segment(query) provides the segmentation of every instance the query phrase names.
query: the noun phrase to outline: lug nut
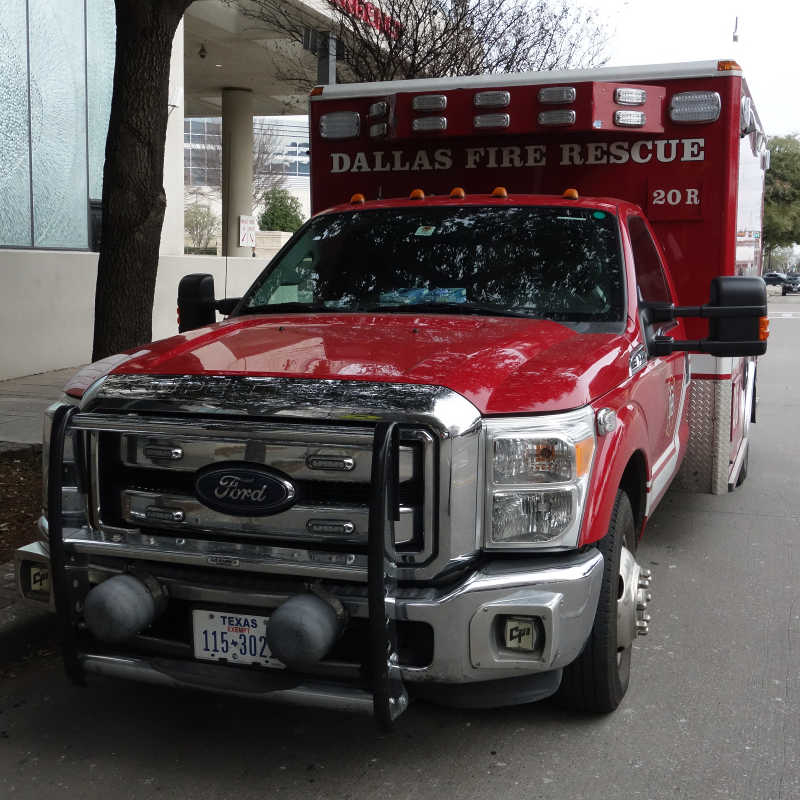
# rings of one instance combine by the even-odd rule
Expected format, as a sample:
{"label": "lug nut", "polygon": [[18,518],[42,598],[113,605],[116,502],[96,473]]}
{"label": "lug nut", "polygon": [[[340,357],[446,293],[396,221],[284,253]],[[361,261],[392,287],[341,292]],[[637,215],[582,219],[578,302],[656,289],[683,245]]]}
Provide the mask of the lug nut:
{"label": "lug nut", "polygon": [[637,620],[636,627],[636,632],[638,636],[643,636],[648,635],[649,631],[649,626],[648,622],[641,620]]}

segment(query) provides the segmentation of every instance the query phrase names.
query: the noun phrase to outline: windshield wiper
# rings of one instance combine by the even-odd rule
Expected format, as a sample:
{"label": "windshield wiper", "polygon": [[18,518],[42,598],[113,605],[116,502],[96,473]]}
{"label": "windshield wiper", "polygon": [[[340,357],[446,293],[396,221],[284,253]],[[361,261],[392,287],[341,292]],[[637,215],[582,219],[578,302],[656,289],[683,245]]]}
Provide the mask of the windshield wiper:
{"label": "windshield wiper", "polygon": [[353,310],[373,312],[426,312],[496,316],[524,318],[532,318],[538,315],[526,312],[508,309],[498,306],[473,302],[448,303],[444,302],[424,302],[422,303],[396,304],[376,304],[361,306]]}
{"label": "windshield wiper", "polygon": [[295,302],[283,302],[285,303],[266,304],[243,307],[239,311],[239,315],[254,314],[264,314],[286,312],[334,312],[351,311],[351,308],[341,308],[331,307],[321,303]]}

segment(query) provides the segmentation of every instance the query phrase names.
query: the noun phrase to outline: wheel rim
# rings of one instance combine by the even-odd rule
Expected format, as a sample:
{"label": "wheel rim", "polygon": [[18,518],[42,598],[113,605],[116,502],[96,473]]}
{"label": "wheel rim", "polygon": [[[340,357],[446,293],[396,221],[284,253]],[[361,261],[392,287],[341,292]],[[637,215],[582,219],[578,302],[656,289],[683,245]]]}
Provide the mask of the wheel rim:
{"label": "wheel rim", "polygon": [[621,676],[629,670],[632,643],[637,634],[637,593],[639,582],[640,568],[635,558],[629,549],[623,545],[621,549],[620,560],[617,599],[617,667]]}

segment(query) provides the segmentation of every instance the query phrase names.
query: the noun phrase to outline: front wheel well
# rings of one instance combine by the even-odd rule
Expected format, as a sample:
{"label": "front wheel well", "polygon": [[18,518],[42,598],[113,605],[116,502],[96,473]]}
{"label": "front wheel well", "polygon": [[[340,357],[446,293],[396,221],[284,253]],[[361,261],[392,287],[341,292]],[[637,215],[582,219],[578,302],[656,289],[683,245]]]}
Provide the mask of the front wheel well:
{"label": "front wheel well", "polygon": [[626,466],[620,481],[620,488],[626,492],[631,503],[637,536],[641,534],[642,525],[644,521],[646,507],[647,487],[647,472],[644,454],[640,451],[636,451],[631,456]]}

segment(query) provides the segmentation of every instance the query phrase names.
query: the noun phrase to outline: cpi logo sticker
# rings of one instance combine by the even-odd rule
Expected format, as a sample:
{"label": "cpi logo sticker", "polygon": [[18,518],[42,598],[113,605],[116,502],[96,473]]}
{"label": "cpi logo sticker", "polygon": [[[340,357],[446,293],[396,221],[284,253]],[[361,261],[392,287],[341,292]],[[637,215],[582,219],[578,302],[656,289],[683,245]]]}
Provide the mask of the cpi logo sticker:
{"label": "cpi logo sticker", "polygon": [[227,462],[210,466],[197,471],[195,481],[195,495],[200,502],[211,509],[235,516],[265,516],[277,513],[289,507],[294,503],[296,494],[295,487],[288,478],[282,474],[259,465],[246,462]]}

